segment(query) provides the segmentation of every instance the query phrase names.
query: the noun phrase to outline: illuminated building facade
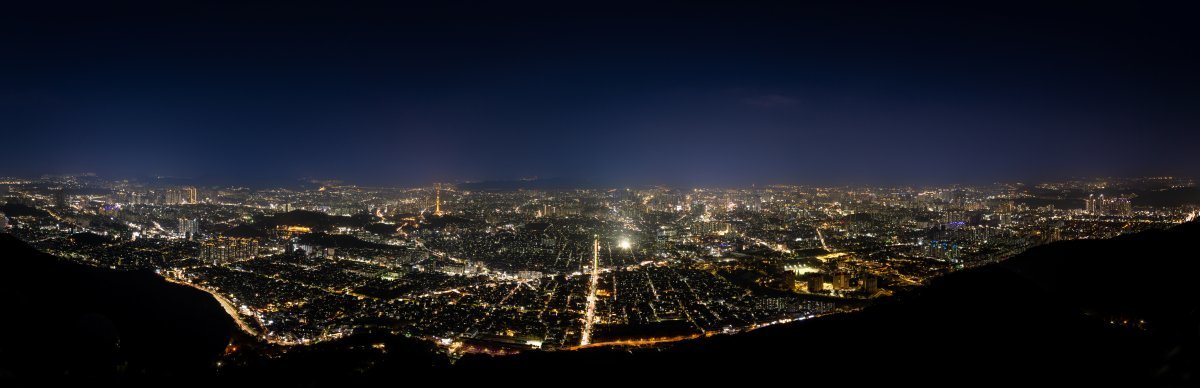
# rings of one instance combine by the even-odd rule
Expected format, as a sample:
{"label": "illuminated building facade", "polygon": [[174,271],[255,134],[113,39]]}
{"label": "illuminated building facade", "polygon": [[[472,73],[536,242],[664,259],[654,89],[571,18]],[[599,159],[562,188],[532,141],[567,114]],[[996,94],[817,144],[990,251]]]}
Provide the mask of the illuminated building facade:
{"label": "illuminated building facade", "polygon": [[1090,195],[1085,200],[1085,213],[1100,216],[1120,216],[1125,217],[1132,216],[1132,206],[1131,199],[1126,197],[1106,197],[1103,194],[1099,195]]}
{"label": "illuminated building facade", "polygon": [[219,237],[205,241],[201,246],[201,260],[219,265],[248,260],[258,256],[259,244],[257,239],[247,238],[225,237]]}

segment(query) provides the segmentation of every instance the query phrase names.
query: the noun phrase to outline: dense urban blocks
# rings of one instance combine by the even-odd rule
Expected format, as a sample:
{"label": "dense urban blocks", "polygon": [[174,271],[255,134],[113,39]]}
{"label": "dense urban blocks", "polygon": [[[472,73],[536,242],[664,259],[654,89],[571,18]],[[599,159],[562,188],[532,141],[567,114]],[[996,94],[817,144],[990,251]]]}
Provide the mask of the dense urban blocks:
{"label": "dense urban blocks", "polygon": [[732,333],[859,308],[872,299],[917,287],[942,274],[1003,260],[1032,246],[1057,240],[1103,238],[1142,230],[1164,228],[1195,217],[1197,204],[1137,204],[1138,196],[1194,188],[1191,180],[1170,178],[1108,179],[1017,185],[922,187],[825,187],[769,186],[745,189],[676,189],[664,187],[527,191],[480,190],[448,184],[406,189],[323,184],[307,188],[254,190],[231,187],[186,187],[98,179],[89,175],[8,182],[3,206],[5,230],[43,250],[88,265],[124,270],[145,269],[213,294],[247,334],[276,345],[310,345],[364,332],[389,332],[428,341],[452,355],[467,353],[510,354],[532,349],[560,350],[602,346],[645,346]]}

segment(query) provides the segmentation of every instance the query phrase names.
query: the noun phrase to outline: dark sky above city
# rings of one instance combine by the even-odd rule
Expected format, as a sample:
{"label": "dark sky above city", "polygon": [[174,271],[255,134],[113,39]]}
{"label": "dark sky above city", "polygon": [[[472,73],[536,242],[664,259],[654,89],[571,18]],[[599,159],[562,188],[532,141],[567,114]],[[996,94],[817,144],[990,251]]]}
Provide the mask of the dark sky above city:
{"label": "dark sky above city", "polygon": [[1195,10],[1176,4],[1073,2],[923,4],[839,2],[835,5],[737,2],[497,2],[357,3],[160,1],[156,2],[44,2],[8,3],[0,16],[0,175],[84,172],[130,177],[164,175],[243,183],[283,181],[304,177],[333,178],[368,184],[416,185],[437,181],[555,177],[626,184],[739,185],[778,183],[918,183],[1045,179],[1087,175],[1190,175],[1200,170],[1195,148],[1200,136],[1200,29]]}

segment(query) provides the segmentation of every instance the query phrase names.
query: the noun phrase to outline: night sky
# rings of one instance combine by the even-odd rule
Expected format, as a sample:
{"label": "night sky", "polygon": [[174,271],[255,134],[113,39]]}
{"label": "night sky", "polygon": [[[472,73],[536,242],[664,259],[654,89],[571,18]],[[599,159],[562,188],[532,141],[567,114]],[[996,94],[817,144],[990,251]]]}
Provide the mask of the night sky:
{"label": "night sky", "polygon": [[619,184],[703,185],[980,182],[1049,179],[1086,175],[1193,175],[1200,167],[1195,149],[1200,136],[1200,12],[1174,5],[1039,2],[906,5],[899,2],[823,5],[663,2],[655,5],[562,1],[556,4],[431,2],[418,6],[399,1],[368,4],[247,1],[238,6],[199,1],[114,2],[107,5],[33,1],[0,10],[0,176],[92,171],[108,177],[141,177],[159,174],[233,183],[288,181],[303,177],[334,178],[366,184],[421,185],[436,181],[553,177]]}

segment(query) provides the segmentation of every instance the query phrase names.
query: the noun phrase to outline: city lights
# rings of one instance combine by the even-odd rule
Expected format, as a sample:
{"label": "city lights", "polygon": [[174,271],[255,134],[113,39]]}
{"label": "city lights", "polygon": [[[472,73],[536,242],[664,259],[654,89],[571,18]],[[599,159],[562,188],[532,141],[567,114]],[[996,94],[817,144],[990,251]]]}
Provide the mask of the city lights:
{"label": "city lights", "polygon": [[[161,187],[99,181],[85,194],[77,194],[67,179],[13,186],[1,225],[50,252],[90,265],[121,269],[152,269],[168,280],[213,294],[242,331],[273,344],[293,346],[331,341],[351,334],[361,325],[382,320],[457,352],[506,354],[523,349],[560,350],[610,345],[643,346],[753,328],[839,311],[857,303],[911,289],[947,273],[1000,261],[1038,244],[1069,239],[1092,239],[1172,225],[1195,217],[1196,208],[1139,206],[1136,196],[1119,197],[1092,195],[1093,187],[1128,188],[1193,187],[1190,180],[1158,178],[1042,183],[1038,196],[1076,195],[1073,207],[1047,207],[1021,184],[921,188],[889,187],[820,188],[785,186],[727,189],[654,187],[634,190],[580,190],[552,193],[470,192],[445,183],[413,188],[368,188],[349,185],[324,185],[307,191]],[[71,221],[100,215],[121,222],[80,224]]]}
{"label": "city lights", "polygon": [[1200,103],[1200,2],[808,2],[802,1],[474,2],[136,1],[12,1],[0,13],[0,301],[0,381],[74,385],[353,386],[421,385],[431,381],[468,386],[939,386],[944,385],[1195,386],[1199,358],[1192,263],[1200,236]]}

